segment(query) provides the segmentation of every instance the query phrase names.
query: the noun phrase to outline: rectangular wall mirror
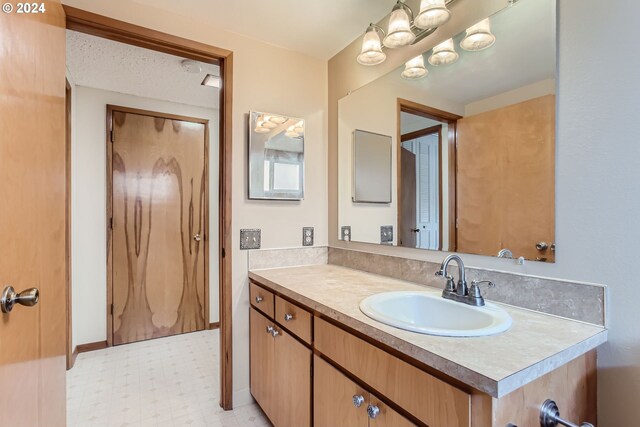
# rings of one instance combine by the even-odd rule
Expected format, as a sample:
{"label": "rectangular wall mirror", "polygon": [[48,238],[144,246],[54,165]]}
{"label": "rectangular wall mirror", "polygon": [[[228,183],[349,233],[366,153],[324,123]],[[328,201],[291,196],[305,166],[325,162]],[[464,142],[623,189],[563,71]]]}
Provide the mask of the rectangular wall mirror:
{"label": "rectangular wall mirror", "polygon": [[277,114],[258,112],[250,112],[249,123],[249,199],[286,200],[301,200],[304,196],[304,135],[305,127],[304,120]]}
{"label": "rectangular wall mirror", "polygon": [[352,168],[353,176],[352,199],[353,203],[391,203],[392,159],[392,137],[355,129],[353,133]]}
{"label": "rectangular wall mirror", "polygon": [[[555,180],[556,0],[520,0],[487,18],[482,29],[493,35],[488,47],[478,50],[469,41],[466,30],[386,75],[356,90],[338,101],[339,237],[342,227],[350,227],[350,241],[381,244],[381,228],[393,224],[393,244],[404,247],[465,253],[548,262],[555,262]],[[391,197],[389,203],[372,203],[352,198],[352,190],[359,172],[351,158],[352,134],[360,128],[381,135],[391,135]]]}

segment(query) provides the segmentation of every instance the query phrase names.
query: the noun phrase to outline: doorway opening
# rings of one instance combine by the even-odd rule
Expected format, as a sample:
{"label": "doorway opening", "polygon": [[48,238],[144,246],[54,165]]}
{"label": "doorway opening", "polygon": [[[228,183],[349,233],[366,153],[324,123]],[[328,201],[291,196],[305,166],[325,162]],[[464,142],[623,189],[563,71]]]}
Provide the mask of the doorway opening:
{"label": "doorway opening", "polygon": [[[106,207],[96,220],[103,223],[84,238],[88,240],[100,235],[106,240],[99,253],[104,255],[104,266],[94,269],[93,273],[104,271],[104,278],[94,277],[93,282],[104,281],[103,308],[94,310],[84,305],[80,295],[69,288],[70,310],[68,314],[68,359],[71,367],[78,352],[145,339],[219,326],[220,407],[232,410],[231,287],[231,155],[232,52],[212,46],[173,36],[65,6],[67,31],[74,33],[77,48],[90,37],[99,41],[126,45],[126,49],[142,49],[149,52],[143,61],[152,63],[137,88],[163,91],[160,97],[96,87],[71,82],[71,100],[87,102],[84,108],[71,112],[73,132],[72,175],[73,196],[83,189],[91,197],[75,198],[72,204],[75,213],[78,200]],[[166,74],[159,77],[152,72],[162,66],[161,56],[174,58],[180,72],[189,73],[200,66],[196,74],[205,71],[222,83],[216,88],[207,87],[199,74],[197,88],[218,111],[213,120],[200,113],[190,113],[173,106],[196,108],[207,107],[179,99],[166,99],[167,95],[185,92],[173,87]],[[138,171],[130,176],[121,169],[113,170],[115,156],[128,159],[128,164],[150,157],[137,152],[132,140],[143,141],[145,134],[167,139],[164,146],[154,145],[151,151],[162,151],[162,162],[143,163],[147,171],[157,178],[154,191],[145,190],[145,176]],[[105,131],[100,138],[100,150],[76,152],[81,137],[97,127],[86,117],[77,117],[79,111],[100,114]],[[94,183],[78,179],[91,168],[102,169],[108,169],[101,174],[90,173],[86,176],[101,176],[106,184],[112,179],[127,185],[105,187],[101,198],[99,185],[93,195],[88,189]],[[87,253],[73,259],[73,265],[91,269],[91,262],[102,263]],[[108,143],[105,151],[105,133],[115,129],[114,137],[129,141],[129,146]],[[146,281],[165,286],[149,298],[148,290],[135,285]],[[91,71],[101,58],[94,57],[74,69]],[[136,62],[109,57],[122,69],[136,68]],[[152,201],[164,203],[161,215],[150,216]],[[165,196],[178,188],[183,197],[182,203]],[[144,258],[156,265],[132,266],[131,260]],[[154,243],[153,230],[170,227],[180,232],[158,233]],[[96,221],[90,215],[73,215],[74,221]],[[186,172],[179,161],[170,161],[181,157],[189,164],[191,172]],[[88,329],[85,318],[103,319]],[[73,222],[71,226],[74,244],[80,235]],[[73,276],[73,288],[88,285]],[[215,213],[215,219],[207,227],[208,212]],[[116,200],[116,194],[124,189],[128,196]],[[81,243],[71,250],[76,254],[84,249]],[[89,49],[95,55],[105,55],[104,50]],[[118,251],[118,241],[131,251]],[[94,111],[87,107],[92,103],[101,107]],[[107,160],[103,163],[94,163],[101,155]],[[186,145],[195,147],[193,152],[183,149]],[[114,73],[97,76],[104,80]],[[216,140],[216,146],[210,144],[209,136]],[[85,161],[78,161],[82,154],[88,155]],[[127,139],[126,132],[133,132],[134,137]],[[211,296],[206,289],[211,282]],[[115,272],[119,278],[110,277]]]}
{"label": "doorway opening", "polygon": [[455,221],[456,203],[456,125],[461,116],[403,99],[397,98],[398,141],[397,152],[398,234],[398,244],[405,247],[449,251],[456,251],[456,225]]}

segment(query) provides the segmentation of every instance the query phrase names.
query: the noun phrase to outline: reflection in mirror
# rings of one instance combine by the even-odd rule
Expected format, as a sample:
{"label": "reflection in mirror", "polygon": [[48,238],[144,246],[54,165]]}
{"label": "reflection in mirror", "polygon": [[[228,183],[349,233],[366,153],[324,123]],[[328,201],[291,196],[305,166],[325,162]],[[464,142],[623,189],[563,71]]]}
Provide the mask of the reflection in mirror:
{"label": "reflection in mirror", "polygon": [[391,203],[391,159],[392,137],[355,129],[353,137],[353,187],[352,202],[357,203]]}
{"label": "reflection in mirror", "polygon": [[304,194],[304,121],[300,119],[274,114],[258,112],[250,112],[249,126],[249,199],[258,199],[302,200]]}
{"label": "reflection in mirror", "polygon": [[[339,101],[338,146],[339,197],[339,229],[349,226],[351,241],[381,243],[381,227],[394,223],[393,244],[398,246],[555,262],[555,142],[556,34],[555,0],[520,0],[511,6],[480,22],[388,74],[351,93]],[[361,166],[350,158],[353,148],[351,135],[357,128],[392,137],[392,195],[389,203],[355,203],[351,196],[351,188]]]}

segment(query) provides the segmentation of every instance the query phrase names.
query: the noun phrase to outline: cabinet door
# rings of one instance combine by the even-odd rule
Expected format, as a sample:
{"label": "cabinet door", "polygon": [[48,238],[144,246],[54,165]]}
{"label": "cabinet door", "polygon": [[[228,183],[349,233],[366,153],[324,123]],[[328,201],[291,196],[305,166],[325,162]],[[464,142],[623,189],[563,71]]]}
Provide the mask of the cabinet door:
{"label": "cabinet door", "polygon": [[273,327],[273,322],[261,314],[252,307],[250,310],[250,373],[251,393],[268,417],[273,420],[274,404],[275,395],[274,391],[275,373],[275,355],[274,340],[271,334],[267,330],[268,327]]}
{"label": "cabinet door", "polygon": [[273,404],[274,412],[271,419],[276,427],[309,427],[311,423],[311,370],[312,354],[311,350],[299,342],[280,327],[276,327],[276,334],[273,338],[275,349],[275,371]]}
{"label": "cabinet door", "polygon": [[[314,356],[314,427],[368,427],[367,407],[369,399],[369,393],[345,376],[332,366],[317,356]],[[356,396],[362,397],[362,402],[359,407],[353,403]]]}
{"label": "cabinet door", "polygon": [[[369,423],[369,427],[415,427],[415,424],[409,421],[397,412],[378,399],[375,395],[371,394],[370,397],[367,409],[370,417]],[[370,407],[375,409],[372,411]]]}

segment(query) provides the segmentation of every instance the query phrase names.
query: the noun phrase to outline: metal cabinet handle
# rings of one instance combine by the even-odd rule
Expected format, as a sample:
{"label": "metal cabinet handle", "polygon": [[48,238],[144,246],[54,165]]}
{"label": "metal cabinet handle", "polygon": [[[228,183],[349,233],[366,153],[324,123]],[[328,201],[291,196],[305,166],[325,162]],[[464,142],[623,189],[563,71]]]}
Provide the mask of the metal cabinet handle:
{"label": "metal cabinet handle", "polygon": [[275,329],[271,326],[267,326],[266,328],[266,332],[268,333],[272,333],[274,330]]}
{"label": "metal cabinet handle", "polygon": [[368,405],[367,409],[367,413],[369,417],[369,418],[374,419],[379,415],[380,411],[379,407],[375,405]]}
{"label": "metal cabinet handle", "polygon": [[287,312],[284,316],[284,321],[287,322],[293,319],[293,315],[288,313]]}
{"label": "metal cabinet handle", "polygon": [[27,289],[17,294],[12,286],[6,286],[0,298],[0,308],[3,313],[10,313],[14,305],[18,304],[31,307],[37,304],[39,300],[39,292],[37,288],[33,288]]}
{"label": "metal cabinet handle", "polygon": [[360,395],[354,395],[352,399],[354,406],[357,408],[361,407],[365,400],[364,396]]}
{"label": "metal cabinet handle", "polygon": [[196,234],[193,236],[193,240],[197,242],[200,242],[201,240],[201,236],[200,234]]}
{"label": "metal cabinet handle", "polygon": [[258,303],[262,302],[264,299],[264,298],[260,296],[256,296],[255,298],[255,302]]}
{"label": "metal cabinet handle", "polygon": [[271,334],[273,338],[274,338],[279,335],[279,332],[276,330],[272,328]]}
{"label": "metal cabinet handle", "polygon": [[594,427],[594,425],[589,423],[585,422],[579,425],[570,422],[560,417],[559,409],[556,403],[552,399],[547,399],[542,405],[540,411],[540,427],[555,427],[559,424],[568,427]]}

